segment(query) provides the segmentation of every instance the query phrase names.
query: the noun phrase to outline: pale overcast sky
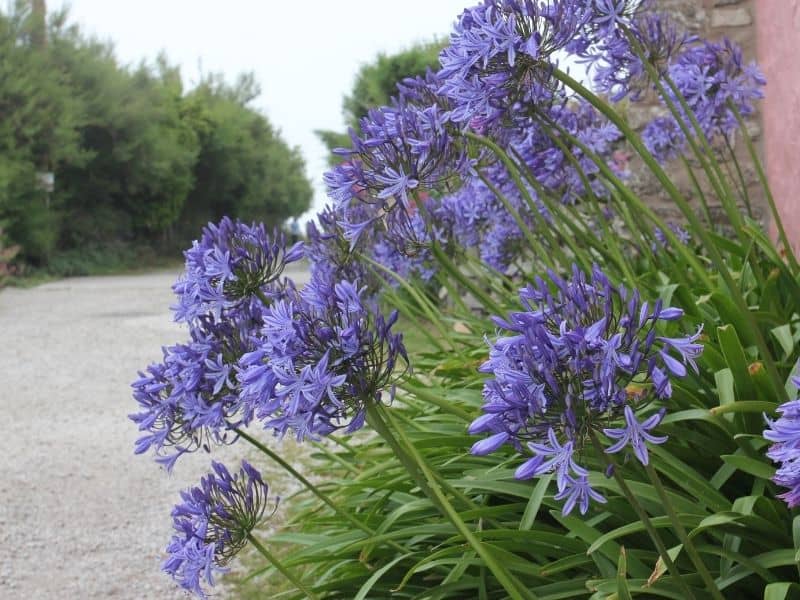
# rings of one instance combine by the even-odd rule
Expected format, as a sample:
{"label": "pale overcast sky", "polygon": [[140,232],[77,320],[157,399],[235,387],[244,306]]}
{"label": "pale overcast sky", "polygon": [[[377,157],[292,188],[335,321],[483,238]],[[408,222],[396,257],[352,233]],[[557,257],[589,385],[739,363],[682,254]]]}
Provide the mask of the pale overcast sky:
{"label": "pale overcast sky", "polygon": [[231,82],[239,72],[253,70],[264,91],[256,104],[281,131],[290,144],[300,147],[305,157],[308,173],[316,188],[315,212],[325,203],[324,188],[321,181],[325,165],[325,150],[313,134],[314,129],[342,130],[341,98],[351,89],[356,70],[380,51],[392,52],[407,48],[415,42],[446,36],[453,22],[465,7],[477,4],[476,0],[153,0],[47,0],[49,10],[70,6],[71,21],[79,23],[86,32],[114,42],[118,58],[124,63],[137,63],[142,59],[152,60],[163,49],[172,63],[181,65],[185,81],[190,85],[197,80],[201,64],[203,72],[223,72]]}

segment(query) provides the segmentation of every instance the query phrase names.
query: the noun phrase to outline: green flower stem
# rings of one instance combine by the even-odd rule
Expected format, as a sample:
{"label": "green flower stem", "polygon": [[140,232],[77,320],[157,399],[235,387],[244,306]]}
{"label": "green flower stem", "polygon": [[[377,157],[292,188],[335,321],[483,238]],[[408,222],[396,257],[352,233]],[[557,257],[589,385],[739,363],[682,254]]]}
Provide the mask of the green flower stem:
{"label": "green flower stem", "polygon": [[536,255],[541,260],[550,266],[549,261],[549,254],[545,249],[541,242],[537,239],[522,219],[518,211],[514,208],[506,197],[484,174],[479,172],[479,176],[481,180],[487,187],[491,191],[493,195],[499,199],[506,209],[512,216]]}
{"label": "green flower stem", "polygon": [[672,504],[658,474],[651,464],[648,463],[645,468],[649,478],[655,488],[676,533],[688,555],[697,570],[705,585],[707,590],[715,600],[724,600],[724,598],[693,543],[689,537]]}
{"label": "green flower stem", "polygon": [[455,416],[467,423],[470,423],[475,419],[471,414],[443,398],[439,398],[436,394],[422,388],[409,383],[400,383],[398,388],[418,398],[424,402],[438,407],[443,411]]}
{"label": "green flower stem", "polygon": [[[372,529],[359,521],[346,512],[341,510],[332,500],[276,453],[260,442],[239,428],[233,429],[237,434],[266,455],[284,469],[338,515],[363,532],[371,536],[375,536],[376,532]],[[408,552],[408,549],[392,541],[386,541],[391,547],[403,553]]]}
{"label": "green flower stem", "polygon": [[623,494],[635,511],[656,548],[658,553],[668,570],[673,576],[683,590],[686,598],[696,600],[694,593],[685,581],[670,555],[656,528],[653,526],[649,516],[644,508],[630,489],[623,476],[619,473],[619,468],[615,461],[603,448],[594,431],[590,430],[589,435],[593,446],[598,455],[604,457],[606,462],[612,470],[613,475]]}
{"label": "green flower stem", "polygon": [[[649,220],[652,226],[659,227],[676,250],[677,259],[682,262],[678,265],[680,272],[693,271],[709,289],[713,288],[712,281],[705,271],[706,270],[697,257],[681,244],[674,233],[658,215],[619,180],[601,158],[594,153],[579,140],[559,125],[551,121],[549,125],[561,135],[580,148],[582,152],[596,164],[601,172],[616,189],[620,196],[617,200],[618,206],[624,208],[629,204],[643,217]],[[651,229],[639,225],[638,231],[644,235]],[[545,129],[552,140],[557,138],[556,132]]]}
{"label": "green flower stem", "polygon": [[779,238],[784,248],[792,268],[792,273],[797,274],[800,269],[800,265],[789,242],[787,234],[780,215],[765,172],[752,141],[746,133],[746,126],[743,118],[739,110],[731,103],[729,106],[738,121],[744,137],[745,143],[754,165],[760,182],[765,194],[775,224],[778,230]]}
{"label": "green flower stem", "polygon": [[317,600],[318,596],[312,592],[289,570],[251,534],[247,534],[247,539],[259,552],[266,559],[300,591],[306,595],[306,597],[312,600]]}
{"label": "green flower stem", "polygon": [[[721,256],[699,220],[685,199],[663,169],[647,149],[637,134],[617,112],[579,82],[560,70],[554,69],[552,75],[584,98],[619,128],[625,138],[634,148],[684,215],[703,242],[710,254],[714,265],[721,274],[726,273],[732,288],[732,294],[736,287]],[[598,156],[568,132],[558,130],[575,144],[589,157],[620,192],[626,200],[632,202],[638,209],[643,211],[652,221],[660,226],[671,243],[680,251],[682,244],[661,219],[639,198],[628,189],[613,173]],[[705,286],[710,290],[714,287],[711,279],[702,265],[692,253],[683,248],[682,253]]]}
{"label": "green flower stem", "polygon": [[[748,320],[760,354],[778,396],[783,401],[788,401],[788,396],[772,355],[756,319],[743,296],[715,243],[687,202],[652,155],[644,146],[641,140],[620,115],[588,89],[564,72],[554,68],[553,76],[582,96],[616,125],[642,158],[687,219],[708,253],[711,261],[723,280],[739,310]],[[610,179],[627,200],[633,201],[637,209],[643,210],[655,223],[664,223],[653,211],[620,182],[598,156],[573,136],[563,131],[589,157],[596,163],[606,177]],[[663,226],[662,230],[678,253],[685,258],[709,291],[714,289],[712,281],[695,256],[680,244],[676,237],[668,227]]]}
{"label": "green flower stem", "polygon": [[[645,67],[659,92],[681,128],[697,159],[701,164],[718,197],[741,244],[746,245],[748,240],[744,227],[744,222],[737,203],[736,198],[720,165],[715,152],[705,134],[694,112],[676,85],[666,73],[663,78],[672,93],[677,100],[681,108],[678,108],[664,87],[653,66],[645,61]],[[747,257],[753,273],[762,287],[764,282],[757,265],[755,255]],[[683,118],[684,114],[688,116],[690,122],[703,148],[698,148],[695,138],[691,134]],[[629,33],[628,35],[635,49],[642,50],[639,42]],[[744,137],[748,137],[744,129]]]}
{"label": "green flower stem", "polygon": [[713,220],[707,198],[700,185],[693,168],[691,166],[687,158],[682,156],[681,159],[684,165],[693,187],[701,202],[701,206],[703,210],[703,213],[709,227],[713,227]]}
{"label": "green flower stem", "polygon": [[[553,139],[557,138],[556,132],[576,146],[591,160],[595,163],[602,174],[619,193],[623,204],[628,204],[645,217],[654,225],[660,228],[670,243],[676,250],[677,255],[685,261],[707,289],[711,290],[714,286],[711,278],[706,271],[706,268],[695,255],[683,246],[676,236],[663,220],[644,202],[637,196],[620,180],[600,157],[578,139],[556,123],[550,121],[549,125],[556,131],[547,130],[549,136]],[[672,186],[677,197],[672,199],[678,204],[682,202],[695,220],[699,223],[684,199],[662,171],[665,186]],[[609,107],[604,108],[617,118],[621,118]],[[628,129],[626,135],[637,135],[632,130]],[[620,121],[619,128],[627,127],[624,121]],[[599,106],[605,106],[600,99],[596,98]],[[660,169],[659,165],[651,158],[656,169]],[[562,74],[563,77],[569,78],[569,75]],[[648,152],[642,145],[643,152]],[[721,268],[726,268],[723,263]]]}
{"label": "green flower stem", "polygon": [[[754,216],[750,195],[747,189],[747,184],[740,162],[737,157],[734,146],[728,136],[724,136],[726,147],[730,155],[731,159],[730,163],[732,163],[737,176],[739,191],[747,209],[749,218],[753,220]],[[728,172],[732,177],[730,165],[726,163]],[[742,129],[742,135],[748,136],[746,129]]]}
{"label": "green flower stem", "polygon": [[465,288],[477,299],[481,302],[486,309],[496,314],[502,314],[502,310],[499,304],[462,273],[458,266],[445,253],[438,242],[433,242],[431,249],[438,262],[455,280]]}
{"label": "green flower stem", "polygon": [[[635,53],[640,59],[651,80],[681,129],[686,139],[707,175],[709,180],[724,208],[741,241],[745,241],[741,228],[743,223],[735,202],[731,203],[733,195],[722,172],[714,152],[709,143],[694,113],[683,96],[668,75],[658,73],[654,67],[647,58],[640,43],[632,33],[628,31],[626,35]],[[690,122],[702,146],[702,151],[684,119],[684,115],[688,116]],[[680,105],[680,110],[673,100],[664,87],[662,81],[665,81]]]}
{"label": "green flower stem", "polygon": [[497,144],[487,137],[468,131],[463,136],[487,148],[503,163],[512,180],[522,196],[535,219],[542,233],[547,239],[551,246],[551,251],[555,253],[557,261],[561,264],[569,264],[561,246],[552,234],[551,228],[544,218],[529,191],[525,186],[519,174],[519,165]]}
{"label": "green flower stem", "polygon": [[[623,257],[618,246],[615,241],[615,237],[608,232],[605,222],[599,210],[599,205],[595,199],[590,198],[589,203],[594,205],[597,209],[597,215],[598,221],[603,228],[613,257],[615,259],[627,280],[633,284],[637,280],[630,267]],[[552,136],[552,139],[567,158],[576,170],[586,190],[591,193],[590,183],[583,170],[580,166],[576,158],[564,142],[556,136]],[[591,264],[586,266],[591,269]]]}
{"label": "green flower stem", "polygon": [[[436,309],[430,303],[418,290],[398,274],[366,255],[360,254],[359,256],[374,268],[382,271],[396,280],[412,297],[427,318],[438,330],[444,340],[450,341],[450,334],[440,317],[435,314]],[[429,339],[437,346],[439,350],[446,352],[452,350],[452,348],[446,348],[439,340],[429,335]]]}
{"label": "green flower stem", "polygon": [[[413,471],[409,468],[411,476],[416,478],[420,473],[425,481],[424,490],[470,545],[484,561],[486,565],[513,600],[535,600],[536,596],[515,578],[508,571],[471,531],[464,522],[442,491],[433,473],[403,432],[402,428],[395,426],[398,438],[393,435],[382,415],[383,410],[381,405],[370,404],[367,410],[370,423],[393,449],[401,460],[413,466]],[[391,413],[386,413],[390,423],[392,419]]]}
{"label": "green flower stem", "polygon": [[[562,238],[576,255],[583,254],[589,260],[586,250],[578,246],[573,242],[573,238],[580,240],[590,248],[602,253],[602,247],[598,244],[595,236],[591,234],[591,228],[585,216],[576,210],[571,216],[572,218],[554,222],[553,226],[564,225],[569,231],[560,231]],[[566,206],[541,184],[528,169],[520,168],[519,171],[522,176],[536,192],[540,199],[553,214],[560,213]],[[524,165],[524,159],[516,149],[510,147],[511,154],[519,165]],[[579,176],[584,180],[584,174],[578,169]],[[592,203],[597,205],[596,213],[599,209],[599,203]]]}

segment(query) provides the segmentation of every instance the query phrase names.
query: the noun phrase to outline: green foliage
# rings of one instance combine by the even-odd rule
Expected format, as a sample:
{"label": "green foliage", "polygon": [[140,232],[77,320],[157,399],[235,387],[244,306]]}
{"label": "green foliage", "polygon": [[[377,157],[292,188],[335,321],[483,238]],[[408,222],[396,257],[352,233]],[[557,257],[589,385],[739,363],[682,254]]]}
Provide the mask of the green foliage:
{"label": "green foliage", "polygon": [[218,78],[210,76],[185,98],[184,115],[196,133],[200,148],[193,172],[196,183],[188,197],[181,221],[185,235],[194,235],[199,225],[210,220],[216,221],[225,215],[241,215],[271,223],[278,223],[289,217],[299,215],[309,207],[313,192],[304,172],[304,163],[298,149],[289,147],[263,116],[256,112],[248,110],[246,106],[258,93],[251,78],[241,78],[236,86],[230,87]]}
{"label": "green foliage", "polygon": [[[410,77],[424,76],[428,69],[436,69],[438,65],[438,57],[444,43],[435,41],[416,45],[408,49],[392,55],[381,53],[371,62],[362,66],[357,74],[352,91],[343,98],[342,110],[347,127],[358,130],[360,119],[364,117],[371,108],[389,104],[396,91],[397,84]],[[350,146],[350,137],[348,133],[320,130],[315,132],[331,153],[328,159],[329,164],[334,165],[340,161],[340,157],[331,152],[337,148],[345,148]]]}
{"label": "green foliage", "polygon": [[[68,24],[66,12],[50,15],[46,45],[41,43],[38,24],[30,14],[27,3],[19,1],[5,14],[0,13],[0,115],[0,219],[6,220],[9,239],[22,247],[21,260],[44,268],[60,252],[69,257],[92,248],[108,248],[111,255],[120,243],[136,246],[184,245],[208,219],[217,220],[224,214],[249,220],[260,219],[275,224],[304,212],[310,206],[312,191],[299,150],[289,147],[263,115],[249,105],[260,91],[252,76],[243,76],[232,86],[219,77],[209,77],[188,94],[183,88],[180,73],[163,55],[152,65],[120,66],[109,44],[86,37],[78,27]],[[36,174],[42,172],[55,173],[55,190],[50,194],[40,188]]]}
{"label": "green foliage", "polygon": [[426,75],[426,70],[438,67],[438,56],[444,45],[436,41],[418,45],[393,55],[379,54],[374,62],[364,65],[358,72],[352,92],[343,99],[343,110],[346,121],[349,125],[355,127],[371,108],[388,104],[396,92],[396,85],[406,78]]}

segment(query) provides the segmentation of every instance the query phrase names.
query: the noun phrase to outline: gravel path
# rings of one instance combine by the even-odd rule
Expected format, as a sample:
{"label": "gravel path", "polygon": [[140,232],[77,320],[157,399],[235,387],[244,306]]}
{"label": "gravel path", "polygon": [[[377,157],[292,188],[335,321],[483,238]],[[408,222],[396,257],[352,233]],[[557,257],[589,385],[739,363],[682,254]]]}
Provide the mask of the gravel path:
{"label": "gravel path", "polygon": [[[9,289],[0,292],[0,406],[3,424],[0,442],[0,598],[5,600],[92,599],[166,599],[186,597],[158,567],[171,530],[170,511],[181,489],[195,484],[210,467],[210,456],[198,453],[181,459],[170,477],[148,457],[133,457],[132,448],[138,431],[126,416],[137,408],[128,388],[137,371],[161,357],[160,346],[185,340],[186,332],[171,320],[168,308],[172,301],[170,287],[176,273],[157,273],[143,275],[62,280],[27,290]],[[213,455],[232,465],[246,449],[238,443]],[[305,272],[288,273],[298,282],[304,280]],[[222,589],[215,589],[215,597],[225,596]]]}

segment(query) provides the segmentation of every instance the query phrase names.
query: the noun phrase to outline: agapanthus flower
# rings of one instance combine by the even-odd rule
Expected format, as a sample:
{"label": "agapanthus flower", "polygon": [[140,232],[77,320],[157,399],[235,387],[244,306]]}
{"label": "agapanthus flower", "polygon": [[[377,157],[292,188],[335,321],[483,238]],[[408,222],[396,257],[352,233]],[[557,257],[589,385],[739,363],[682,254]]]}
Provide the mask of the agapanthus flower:
{"label": "agapanthus flower", "polygon": [[248,537],[263,519],[268,503],[268,487],[257,470],[243,460],[240,472],[232,475],[224,465],[218,462],[212,462],[213,471],[201,479],[200,485],[181,492],[182,502],[174,507],[172,512],[175,534],[166,549],[169,556],[163,564],[163,570],[170,575],[185,589],[203,599],[208,598],[202,584],[213,586],[215,574],[227,571],[226,565],[247,543]]}
{"label": "agapanthus flower", "polygon": [[516,475],[521,480],[555,471],[559,499],[564,499],[565,514],[576,506],[585,514],[590,500],[603,501],[599,493],[589,487],[586,468],[579,459],[590,435],[612,440],[605,452],[631,451],[641,463],[648,463],[647,444],[661,444],[667,439],[652,432],[664,415],[660,410],[652,414],[650,404],[668,399],[671,393],[670,378],[686,376],[685,364],[693,367],[702,347],[697,341],[699,334],[677,338],[657,335],[659,328],[682,317],[682,310],[664,307],[660,300],[653,303],[642,301],[637,291],[613,285],[597,266],[589,278],[575,266],[570,280],[549,271],[547,281],[540,278],[519,293],[525,310],[494,321],[506,335],[490,345],[490,356],[480,370],[491,375],[484,385],[483,414],[468,428],[471,434],[488,433],[489,437],[473,445],[473,454],[488,454],[507,444],[532,455],[517,468]]}
{"label": "agapanthus flower", "polygon": [[[774,420],[767,419],[769,427],[763,433],[764,437],[773,443],[767,452],[767,456],[780,465],[772,481],[789,490],[779,495],[791,508],[800,505],[800,400],[795,399],[784,403],[776,409],[780,417]],[[800,387],[800,376],[792,379],[795,386]]]}
{"label": "agapanthus flower", "polygon": [[265,313],[260,345],[241,359],[237,368],[242,400],[263,424],[281,436],[292,430],[298,439],[323,436],[341,428],[351,433],[363,425],[368,403],[380,401],[383,392],[392,393],[394,372],[398,362],[409,363],[401,336],[390,331],[399,316],[396,310],[386,319],[373,303],[364,298],[364,289],[354,282],[331,280],[319,271],[304,288],[290,298],[275,302]]}
{"label": "agapanthus flower", "polygon": [[250,416],[240,402],[235,374],[235,364],[240,357],[255,347],[257,333],[261,325],[263,307],[258,300],[250,300],[240,305],[238,310],[221,322],[208,315],[199,317],[190,329],[191,341],[163,348],[163,361],[149,366],[132,385],[133,395],[141,411],[130,416],[143,434],[136,442],[135,451],[138,455],[152,449],[156,451],[157,461],[170,470],[182,454],[200,449],[209,450],[211,444],[228,442],[236,438],[230,430],[250,420]]}
{"label": "agapanthus flower", "polygon": [[[763,90],[766,80],[755,63],[745,63],[741,48],[726,38],[720,44],[706,41],[691,46],[682,52],[671,65],[667,73],[699,122],[704,134],[710,139],[719,134],[727,135],[738,128],[738,122],[730,107],[731,104],[744,116],[755,114],[755,101],[763,98]],[[691,125],[687,118],[683,117],[687,125]]]}
{"label": "agapanthus flower", "polygon": [[558,53],[575,42],[592,16],[587,0],[557,0],[547,3],[528,0],[487,0],[481,4],[464,11],[457,22],[448,46],[440,54],[441,69],[438,75],[442,81],[440,91],[452,104],[451,117],[454,121],[482,131],[508,116],[509,111],[527,103],[543,104],[550,95],[554,85],[550,71]]}
{"label": "agapanthus flower", "polygon": [[223,311],[239,306],[243,301],[261,292],[269,292],[268,287],[278,282],[286,264],[300,260],[303,256],[303,243],[299,242],[287,248],[284,234],[276,230],[270,237],[263,224],[248,224],[225,217],[217,224],[209,223],[204,229],[200,240],[195,241],[190,249],[185,252],[185,271],[179,280],[172,286],[179,302],[173,307],[176,321],[192,322],[202,315],[211,314],[219,319]]}
{"label": "agapanthus flower", "polygon": [[268,236],[263,225],[248,225],[225,217],[217,224],[208,224],[201,237],[186,253],[186,271],[173,288],[180,299],[175,309],[175,319],[188,322],[190,341],[163,348],[163,361],[149,366],[131,386],[140,411],[130,416],[144,434],[136,441],[136,454],[155,449],[157,461],[170,470],[182,454],[200,449],[210,450],[211,444],[228,443],[236,439],[233,429],[248,422],[253,416],[240,400],[235,368],[240,358],[257,347],[266,302],[276,301],[294,292],[292,281],[280,278],[286,264],[301,259],[304,253],[302,242],[287,248],[283,234]]}
{"label": "agapanthus flower", "polygon": [[[334,201],[334,210],[345,215],[342,225],[352,246],[356,244],[363,231],[374,221],[381,220],[389,233],[399,239],[409,238],[415,231],[410,222],[411,215],[419,208],[418,202],[424,199],[426,191],[442,186],[469,163],[464,149],[453,137],[449,123],[449,113],[436,104],[417,105],[400,96],[395,98],[392,105],[371,110],[360,122],[360,132],[351,131],[352,148],[336,150],[347,158],[324,176],[329,195]],[[353,214],[350,208],[354,201],[373,205],[377,209],[369,216]],[[413,243],[421,242],[418,238],[410,238]]]}
{"label": "agapanthus flower", "polygon": [[[579,54],[587,65],[595,90],[608,95],[614,103],[626,98],[637,101],[654,85],[645,64],[649,65],[658,76],[664,76],[673,59],[688,45],[697,41],[697,37],[689,33],[667,14],[641,11],[641,7],[630,6],[626,16],[616,19],[612,25],[599,31]],[[604,22],[601,18],[595,22]]]}

